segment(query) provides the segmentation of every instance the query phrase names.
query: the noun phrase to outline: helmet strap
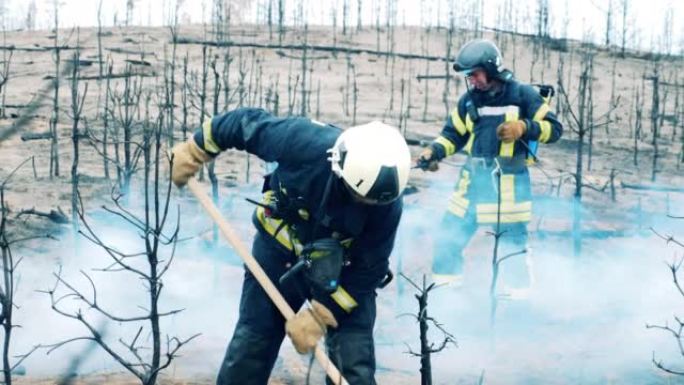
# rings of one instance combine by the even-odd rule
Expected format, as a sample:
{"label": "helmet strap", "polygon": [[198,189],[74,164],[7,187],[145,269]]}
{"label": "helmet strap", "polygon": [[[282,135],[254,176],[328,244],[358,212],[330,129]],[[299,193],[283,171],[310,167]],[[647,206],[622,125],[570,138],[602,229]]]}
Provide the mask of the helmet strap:
{"label": "helmet strap", "polygon": [[341,178],[343,174],[340,165],[340,159],[341,161],[339,150],[338,148],[332,148],[327,150],[327,152],[329,155],[327,160],[331,163],[331,169],[333,173],[337,176]]}
{"label": "helmet strap", "polygon": [[[314,225],[311,234],[312,239],[315,237],[322,220],[324,216],[324,212],[331,192],[332,184],[334,180],[335,175],[333,171],[329,176],[326,183],[321,201],[319,206],[314,217]],[[333,162],[334,165],[339,163]]]}

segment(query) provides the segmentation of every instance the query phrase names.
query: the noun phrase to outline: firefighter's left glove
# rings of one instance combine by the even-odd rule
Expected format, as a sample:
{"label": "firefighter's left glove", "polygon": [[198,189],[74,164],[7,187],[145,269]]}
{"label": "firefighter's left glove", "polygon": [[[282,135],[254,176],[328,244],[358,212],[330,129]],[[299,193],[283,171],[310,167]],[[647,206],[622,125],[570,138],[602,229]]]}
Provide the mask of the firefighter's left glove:
{"label": "firefighter's left glove", "polygon": [[328,326],[335,328],[338,326],[337,321],[329,309],[315,300],[312,300],[310,308],[303,307],[295,316],[286,322],[285,327],[287,335],[289,336],[297,352],[301,354],[305,354],[311,352],[326,332]]}
{"label": "firefighter's left glove", "polygon": [[517,140],[522,137],[526,130],[526,123],[520,119],[515,121],[505,122],[498,126],[497,131],[497,135],[500,140],[506,143],[513,142]]}
{"label": "firefighter's left glove", "polygon": [[179,187],[186,185],[190,178],[194,176],[199,171],[203,164],[210,161],[212,157],[198,146],[192,137],[185,142],[177,144],[172,150],[173,158],[172,174],[171,177],[175,185]]}
{"label": "firefighter's left glove", "polygon": [[417,167],[425,171],[429,171],[433,172],[437,171],[439,167],[438,165],[438,161],[435,157],[434,150],[430,147],[426,147],[421,153],[416,163],[416,167]]}

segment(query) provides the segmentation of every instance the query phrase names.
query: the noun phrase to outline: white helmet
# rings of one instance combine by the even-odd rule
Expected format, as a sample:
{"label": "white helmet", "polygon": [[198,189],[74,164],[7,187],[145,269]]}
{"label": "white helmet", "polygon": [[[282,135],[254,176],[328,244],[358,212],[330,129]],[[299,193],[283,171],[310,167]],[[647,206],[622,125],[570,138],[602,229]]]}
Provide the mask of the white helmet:
{"label": "white helmet", "polygon": [[353,127],[346,130],[339,136],[334,145],[328,152],[333,172],[344,181],[346,186],[355,194],[359,201],[370,204],[380,204],[392,202],[400,196],[407,184],[411,165],[410,152],[405,140],[396,128],[377,121],[362,125]]}

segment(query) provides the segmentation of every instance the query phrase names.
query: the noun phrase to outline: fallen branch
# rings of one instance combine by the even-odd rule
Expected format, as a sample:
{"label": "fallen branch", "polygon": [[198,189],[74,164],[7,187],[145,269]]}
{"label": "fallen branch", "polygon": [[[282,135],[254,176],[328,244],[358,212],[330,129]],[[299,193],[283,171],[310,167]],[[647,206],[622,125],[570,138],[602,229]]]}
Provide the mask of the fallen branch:
{"label": "fallen branch", "polygon": [[120,48],[104,48],[107,50],[111,52],[118,53],[141,56],[156,56],[151,52],[137,51]]}
{"label": "fallen branch", "polygon": [[49,212],[43,212],[33,209],[33,208],[20,211],[17,215],[17,218],[23,215],[33,215],[46,218],[55,223],[60,224],[66,224],[70,222],[68,218],[59,206],[56,210],[52,210],[48,213]]}
{"label": "fallen branch", "polygon": [[424,55],[405,53],[399,53],[388,51],[382,51],[371,49],[355,48],[338,46],[320,45],[296,44],[280,44],[260,43],[228,41],[211,41],[194,39],[190,38],[179,37],[171,41],[177,44],[188,44],[221,47],[234,47],[255,48],[281,50],[301,50],[351,54],[364,54],[376,56],[395,57],[405,59],[412,59],[434,61],[451,62],[450,58],[440,56]]}
{"label": "fallen branch", "polygon": [[636,184],[632,184],[621,182],[622,189],[623,188],[637,190],[655,191],[668,192],[684,192],[684,188],[670,186],[660,185],[650,185]]}
{"label": "fallen branch", "polygon": [[52,133],[48,131],[49,132],[33,133],[25,133],[21,135],[21,140],[23,141],[40,140],[48,139],[52,139]]}

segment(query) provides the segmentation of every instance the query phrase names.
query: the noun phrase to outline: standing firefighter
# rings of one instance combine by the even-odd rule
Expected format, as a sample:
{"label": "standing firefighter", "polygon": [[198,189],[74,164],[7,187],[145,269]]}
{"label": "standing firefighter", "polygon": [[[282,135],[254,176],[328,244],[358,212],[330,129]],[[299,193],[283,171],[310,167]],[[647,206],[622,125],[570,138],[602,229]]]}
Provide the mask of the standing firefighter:
{"label": "standing firefighter", "polygon": [[[436,242],[432,269],[434,278],[437,282],[452,282],[457,285],[462,281],[463,267],[463,250],[480,224],[495,225],[500,217],[502,236],[502,255],[526,249],[527,237],[527,224],[531,218],[531,189],[527,163],[534,159],[537,143],[549,143],[557,141],[562,134],[562,125],[550,110],[548,103],[532,86],[518,82],[510,71],[503,68],[501,53],[491,41],[475,40],[463,45],[452,68],[465,75],[468,90],[460,99],[457,106],[446,120],[440,136],[421,154],[418,164],[421,168],[436,172],[438,161],[463,149],[468,155],[467,162],[461,170],[455,191],[448,202],[448,209],[443,218]],[[510,295],[521,294],[529,287],[530,279],[525,257],[515,256],[503,264],[503,282]],[[501,170],[500,185],[496,175],[497,168]],[[499,193],[501,206],[498,213]]]}
{"label": "standing firefighter", "polygon": [[376,315],[375,292],[391,279],[388,260],[402,211],[401,195],[407,182],[410,165],[410,154],[404,139],[396,129],[377,121],[345,130],[303,118],[278,118],[260,109],[244,108],[216,116],[186,142],[175,147],[172,180],[181,187],[207,162],[228,148],[244,150],[266,161],[278,163],[278,167],[265,178],[263,201],[258,203],[252,219],[257,230],[252,249],[253,255],[293,308],[298,310],[307,299],[311,301],[311,307],[302,308],[293,319],[285,320],[249,271],[245,273],[238,321],[218,376],[217,384],[266,385],[286,332],[299,353],[310,352],[327,330],[326,343],[330,357],[351,385],[374,384],[375,361],[372,331]]}

